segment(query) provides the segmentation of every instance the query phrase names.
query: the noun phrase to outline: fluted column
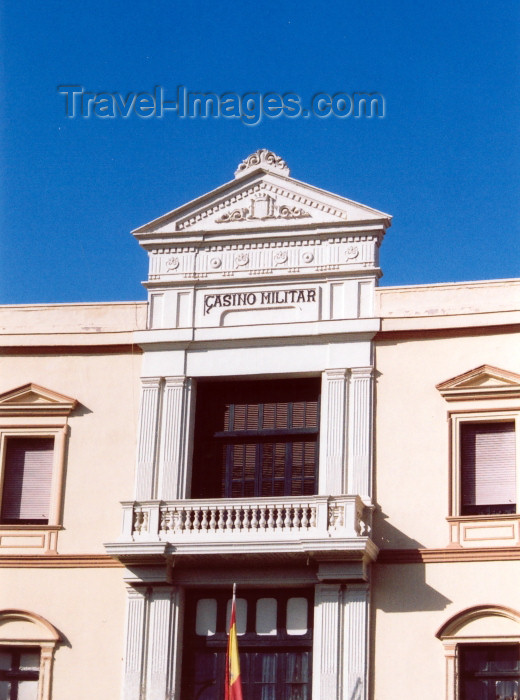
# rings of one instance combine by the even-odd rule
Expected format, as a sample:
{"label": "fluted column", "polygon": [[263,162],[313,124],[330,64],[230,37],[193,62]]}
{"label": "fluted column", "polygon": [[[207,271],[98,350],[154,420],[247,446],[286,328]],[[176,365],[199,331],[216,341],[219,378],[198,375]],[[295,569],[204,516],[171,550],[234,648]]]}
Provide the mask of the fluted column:
{"label": "fluted column", "polygon": [[146,593],[129,587],[128,591],[125,633],[125,645],[123,691],[123,700],[142,700],[143,682],[143,666],[145,643],[146,617]]}
{"label": "fluted column", "polygon": [[166,377],[165,381],[162,408],[162,419],[157,498],[164,500],[172,500],[186,497],[189,479],[188,469],[190,460],[189,447],[192,390],[192,380],[187,377]]}
{"label": "fluted column", "polygon": [[135,493],[136,500],[146,500],[154,498],[154,489],[157,449],[161,392],[161,379],[157,377],[142,378],[142,384],[138,433],[137,467]]}
{"label": "fluted column", "polygon": [[178,697],[174,693],[176,681],[176,654],[182,643],[178,640],[179,622],[179,614],[181,593],[177,588],[156,588],[150,593],[149,602],[148,647],[146,677],[146,700],[163,700],[169,697]]}
{"label": "fluted column", "polygon": [[369,589],[366,584],[353,584],[347,586],[343,594],[343,612],[344,622],[343,627],[344,631],[343,644],[344,653],[343,666],[343,690],[342,697],[352,700],[368,700],[368,655]]}
{"label": "fluted column", "polygon": [[349,426],[348,473],[348,493],[357,494],[369,501],[372,496],[372,489],[373,411],[373,371],[371,367],[352,368],[349,386]]}
{"label": "fluted column", "polygon": [[325,370],[322,375],[321,420],[320,429],[319,494],[326,495],[342,495],[346,490],[347,422],[347,384],[348,370],[344,369]]}
{"label": "fluted column", "polygon": [[315,587],[315,595],[314,634],[313,651],[313,687],[312,694],[313,700],[338,700],[338,696],[340,672],[340,626],[341,622],[340,609],[341,589],[339,585],[320,584]]}

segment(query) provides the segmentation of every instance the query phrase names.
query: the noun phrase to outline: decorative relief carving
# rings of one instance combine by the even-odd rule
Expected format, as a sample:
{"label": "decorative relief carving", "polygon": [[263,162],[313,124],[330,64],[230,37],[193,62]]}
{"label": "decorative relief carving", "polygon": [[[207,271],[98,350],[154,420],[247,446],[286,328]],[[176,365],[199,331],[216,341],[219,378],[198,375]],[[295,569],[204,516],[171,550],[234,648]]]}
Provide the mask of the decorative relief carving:
{"label": "decorative relief carving", "polygon": [[349,245],[346,250],[346,251],[345,255],[347,260],[351,260],[356,259],[359,255],[359,249],[357,246],[353,245]]}
{"label": "decorative relief carving", "polygon": [[302,254],[302,258],[303,262],[307,263],[307,264],[312,262],[314,259],[314,255],[312,252],[308,251],[307,251]]}
{"label": "decorative relief carving", "polygon": [[244,266],[248,265],[249,261],[249,255],[246,253],[240,253],[235,256],[235,263],[236,267]]}
{"label": "decorative relief carving", "polygon": [[288,259],[288,255],[286,251],[278,251],[274,254],[273,258],[276,265],[281,265],[286,263]]}
{"label": "decorative relief carving", "polygon": [[210,261],[210,265],[213,269],[217,269],[221,267],[222,263],[222,262],[221,258],[217,257],[213,257]]}
{"label": "decorative relief carving", "polygon": [[291,174],[286,162],[279,156],[267,149],[260,149],[250,155],[240,163],[235,173],[235,178],[242,177],[258,167],[262,167],[267,170],[273,171],[287,177]]}
{"label": "decorative relief carving", "polygon": [[166,265],[167,271],[174,270],[179,267],[179,261],[178,257],[171,257],[166,261]]}
{"label": "decorative relief carving", "polygon": [[295,206],[289,206],[285,204],[278,206],[276,203],[276,199],[266,194],[260,194],[252,199],[249,207],[236,209],[222,213],[220,217],[216,219],[216,223],[225,223],[256,220],[277,219],[291,219],[308,218],[312,215],[299,207]]}
{"label": "decorative relief carving", "polygon": [[[294,201],[295,204],[303,205],[344,220],[348,218],[346,211],[315,200],[293,191],[284,187],[267,182],[261,182],[251,187],[245,188],[229,197],[210,207],[180,221],[176,225],[176,230],[185,230],[202,220],[213,215],[231,205],[239,203],[242,200],[260,193],[272,193],[273,196],[281,196]],[[244,219],[238,218],[239,221]],[[242,211],[238,209],[234,211]]]}

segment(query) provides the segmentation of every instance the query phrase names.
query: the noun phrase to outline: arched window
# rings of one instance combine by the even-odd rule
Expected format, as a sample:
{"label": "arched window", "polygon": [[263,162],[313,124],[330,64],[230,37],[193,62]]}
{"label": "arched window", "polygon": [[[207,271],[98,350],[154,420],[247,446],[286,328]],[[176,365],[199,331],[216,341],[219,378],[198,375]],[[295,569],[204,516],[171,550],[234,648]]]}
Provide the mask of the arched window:
{"label": "arched window", "polygon": [[520,696],[520,613],[510,608],[501,606],[481,605],[463,610],[448,620],[435,635],[443,642],[446,661],[446,700],[487,700],[491,698],[499,700],[518,700]]}
{"label": "arched window", "polygon": [[50,700],[51,694],[52,667],[54,651],[60,640],[60,635],[54,626],[42,617],[28,611],[9,609],[11,610],[0,610],[0,697],[8,699],[22,697],[28,700]]}

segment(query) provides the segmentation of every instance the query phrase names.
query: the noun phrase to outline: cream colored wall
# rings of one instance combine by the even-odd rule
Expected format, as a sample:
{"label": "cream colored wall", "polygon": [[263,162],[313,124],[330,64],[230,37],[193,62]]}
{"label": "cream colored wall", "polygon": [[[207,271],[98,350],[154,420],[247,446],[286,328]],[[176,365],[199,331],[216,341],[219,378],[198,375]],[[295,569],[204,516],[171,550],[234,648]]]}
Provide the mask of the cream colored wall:
{"label": "cream colored wall", "polygon": [[115,699],[120,697],[121,685],[126,592],[122,579],[123,569],[22,569],[1,569],[2,584],[0,588],[0,609],[22,609],[42,616],[57,628],[65,641],[57,647],[54,666],[52,700],[92,700],[92,698]]}
{"label": "cream colored wall", "polygon": [[63,519],[64,530],[58,535],[58,553],[63,554],[83,554],[104,553],[103,543],[117,539],[121,530],[121,509],[119,501],[133,497],[136,450],[137,422],[140,388],[139,377],[142,357],[140,353],[91,354],[87,351],[83,354],[53,355],[5,356],[1,359],[0,394],[30,381],[78,400],[79,404],[69,418],[70,429],[67,446]]}
{"label": "cream colored wall", "polygon": [[[449,438],[447,414],[455,406],[446,402],[435,387],[438,383],[486,363],[520,374],[520,360],[518,336],[510,333],[487,335],[477,333],[462,337],[401,338],[385,340],[383,334],[376,344],[376,412],[375,497],[378,504],[374,519],[374,540],[379,547],[402,548],[442,548],[449,543],[449,534],[447,521],[449,498]],[[472,408],[484,408],[486,401],[472,401]]]}
{"label": "cream colored wall", "polygon": [[[441,700],[445,699],[445,660],[443,643],[434,635],[449,618],[474,605],[494,604],[519,609],[518,582],[520,575],[520,561],[480,562],[417,564],[376,564],[373,568],[372,585],[372,629],[371,633],[373,658],[371,688],[371,700],[402,700],[406,698],[420,698],[424,700]],[[502,630],[501,619],[496,618],[497,632]]]}

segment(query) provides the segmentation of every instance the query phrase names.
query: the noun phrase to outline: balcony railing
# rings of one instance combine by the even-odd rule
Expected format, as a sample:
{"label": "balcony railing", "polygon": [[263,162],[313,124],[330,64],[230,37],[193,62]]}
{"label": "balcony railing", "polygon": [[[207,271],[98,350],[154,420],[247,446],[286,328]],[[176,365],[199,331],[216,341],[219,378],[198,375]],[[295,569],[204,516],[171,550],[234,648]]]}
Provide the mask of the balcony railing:
{"label": "balcony railing", "polygon": [[124,512],[122,542],[155,542],[190,543],[265,540],[277,540],[335,538],[357,538],[370,536],[370,509],[365,507],[360,497],[347,495],[335,497],[320,496],[272,498],[232,499],[122,502]]}

